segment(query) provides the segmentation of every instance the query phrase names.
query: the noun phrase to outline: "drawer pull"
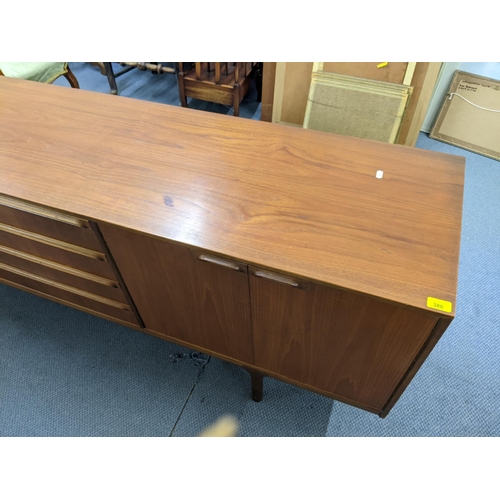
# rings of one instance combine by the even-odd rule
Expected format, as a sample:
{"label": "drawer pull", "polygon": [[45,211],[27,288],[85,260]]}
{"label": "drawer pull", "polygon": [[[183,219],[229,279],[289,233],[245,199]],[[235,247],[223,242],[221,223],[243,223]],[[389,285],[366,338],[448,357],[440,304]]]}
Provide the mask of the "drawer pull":
{"label": "drawer pull", "polygon": [[79,227],[85,228],[89,228],[88,221],[77,217],[58,212],[52,209],[41,206],[33,205],[30,203],[23,200],[18,200],[2,194],[0,194],[0,204],[12,208],[22,211],[68,224]]}
{"label": "drawer pull", "polygon": [[208,255],[203,254],[199,256],[199,260],[203,261],[208,262],[232,269],[236,271],[242,271],[242,270],[241,266],[233,262],[229,261],[216,257]]}
{"label": "drawer pull", "polygon": [[36,256],[14,249],[0,245],[0,253],[4,253],[24,260],[69,274],[113,288],[119,288],[119,285],[117,281],[106,278],[78,269]]}
{"label": "drawer pull", "polygon": [[106,257],[103,253],[88,249],[69,243],[58,240],[42,235],[37,234],[26,230],[7,225],[7,224],[0,223],[0,230],[18,236],[51,246],[88,257],[94,259],[102,261],[106,261]]}
{"label": "drawer pull", "polygon": [[12,274],[18,275],[34,281],[39,282],[70,293],[77,295],[126,311],[130,311],[130,306],[126,304],[83,290],[61,283],[55,281],[14,267],[9,265],[0,263],[0,269],[8,272]]}
{"label": "drawer pull", "polygon": [[293,279],[288,277],[276,274],[266,271],[260,270],[253,272],[255,276],[271,280],[283,284],[295,287],[300,288],[299,283]]}
{"label": "drawer pull", "polygon": [[43,298],[86,312],[112,321],[117,319],[125,324],[136,326],[135,319],[130,317],[129,311],[123,310],[116,310],[110,315],[97,310],[86,307],[81,305],[49,294],[9,280],[0,277],[0,282],[23,291],[34,294]]}

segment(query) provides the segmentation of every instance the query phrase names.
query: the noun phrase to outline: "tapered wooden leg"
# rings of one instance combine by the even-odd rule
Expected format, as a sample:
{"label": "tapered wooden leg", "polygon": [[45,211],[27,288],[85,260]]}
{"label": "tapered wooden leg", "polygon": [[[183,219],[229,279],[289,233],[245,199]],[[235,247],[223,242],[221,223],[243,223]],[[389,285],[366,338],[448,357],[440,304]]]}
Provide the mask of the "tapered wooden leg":
{"label": "tapered wooden leg", "polygon": [[72,88],[75,88],[80,89],[79,84],[75,76],[70,69],[68,65],[67,69],[67,73],[66,73],[63,75],[67,80]]}
{"label": "tapered wooden leg", "polygon": [[110,93],[117,96],[118,92],[115,77],[112,67],[112,63],[110,62],[103,62],[103,64],[105,68],[108,81],[110,88]]}
{"label": "tapered wooden leg", "polygon": [[251,379],[252,399],[257,402],[262,401],[263,395],[263,381],[264,375],[261,373],[253,370],[247,369],[247,370],[250,375]]}

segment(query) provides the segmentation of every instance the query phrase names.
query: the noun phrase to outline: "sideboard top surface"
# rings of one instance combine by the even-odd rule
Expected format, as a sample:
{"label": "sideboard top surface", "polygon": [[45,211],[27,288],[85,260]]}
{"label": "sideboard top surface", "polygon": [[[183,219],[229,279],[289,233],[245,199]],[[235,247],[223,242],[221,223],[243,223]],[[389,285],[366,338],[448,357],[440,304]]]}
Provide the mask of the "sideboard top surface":
{"label": "sideboard top surface", "polygon": [[[239,260],[424,309],[429,296],[455,303],[460,240],[465,161],[462,157],[324,133],[126,98],[2,77],[0,81],[0,193],[232,257]],[[384,171],[381,180],[375,176],[378,170]]]}

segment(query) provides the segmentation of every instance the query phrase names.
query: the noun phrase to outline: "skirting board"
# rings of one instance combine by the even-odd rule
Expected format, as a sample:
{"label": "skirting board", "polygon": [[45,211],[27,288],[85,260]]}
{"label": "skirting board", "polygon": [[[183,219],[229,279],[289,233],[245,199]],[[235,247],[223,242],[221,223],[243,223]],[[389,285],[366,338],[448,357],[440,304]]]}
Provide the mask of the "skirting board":
{"label": "skirting board", "polygon": [[429,137],[500,161],[500,81],[460,71],[455,71],[450,87],[435,124],[430,133]]}

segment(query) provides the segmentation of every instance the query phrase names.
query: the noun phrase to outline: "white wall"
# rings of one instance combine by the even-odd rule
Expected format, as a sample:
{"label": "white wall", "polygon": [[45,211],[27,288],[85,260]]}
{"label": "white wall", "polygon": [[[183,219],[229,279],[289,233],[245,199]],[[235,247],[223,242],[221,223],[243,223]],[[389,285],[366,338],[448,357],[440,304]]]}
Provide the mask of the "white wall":
{"label": "white wall", "polygon": [[443,63],[425,119],[424,120],[421,130],[426,133],[430,132],[445,99],[455,70],[459,70],[494,79],[500,80],[500,63],[494,62],[483,63],[479,62],[471,62],[449,63]]}

